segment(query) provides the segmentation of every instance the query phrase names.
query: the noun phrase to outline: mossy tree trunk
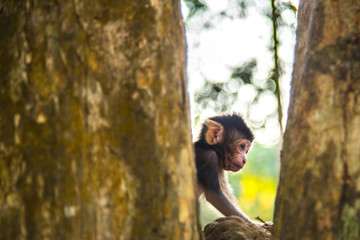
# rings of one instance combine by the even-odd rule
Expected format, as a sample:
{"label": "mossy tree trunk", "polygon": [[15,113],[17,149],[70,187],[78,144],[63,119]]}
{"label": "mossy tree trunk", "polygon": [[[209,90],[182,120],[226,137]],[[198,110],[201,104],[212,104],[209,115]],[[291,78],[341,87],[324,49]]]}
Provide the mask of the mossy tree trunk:
{"label": "mossy tree trunk", "polygon": [[275,213],[273,239],[360,239],[360,1],[356,0],[301,0],[299,9],[296,50],[288,121],[284,141],[281,163],[281,171]]}
{"label": "mossy tree trunk", "polygon": [[0,234],[1,240],[35,239],[201,239],[197,216],[197,200],[194,195],[194,169],[185,71],[186,57],[186,45],[179,1],[153,0],[147,1],[87,0],[41,1],[9,0],[4,2],[0,17]]}

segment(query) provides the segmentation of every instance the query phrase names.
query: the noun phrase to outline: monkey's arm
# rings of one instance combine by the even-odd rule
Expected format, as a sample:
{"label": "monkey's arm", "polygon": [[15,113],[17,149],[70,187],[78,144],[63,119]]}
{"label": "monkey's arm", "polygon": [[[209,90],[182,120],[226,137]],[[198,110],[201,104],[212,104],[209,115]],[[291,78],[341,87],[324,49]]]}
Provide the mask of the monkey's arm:
{"label": "monkey's arm", "polygon": [[201,143],[195,143],[196,162],[198,183],[200,185],[200,189],[204,192],[206,199],[217,209],[226,216],[235,215],[240,217],[247,221],[251,221],[243,214],[242,214],[236,206],[236,199],[233,204],[230,199],[226,196],[227,194],[231,198],[232,196],[226,184],[225,177],[223,172],[220,168],[218,158],[215,152],[201,146]]}
{"label": "monkey's arm", "polygon": [[[223,214],[226,216],[235,215],[240,217],[247,221],[251,221],[243,214],[242,214],[236,206],[236,201],[234,197],[233,202],[228,198],[232,196],[226,184],[225,177],[223,173],[219,168],[216,159],[208,157],[208,160],[202,165],[199,164],[197,170],[198,180],[199,184],[205,195],[206,199],[210,203]],[[229,197],[225,196],[229,194]]]}
{"label": "monkey's arm", "polygon": [[223,170],[219,175],[219,181],[220,187],[222,191],[225,195],[232,203],[234,205],[235,203],[235,207],[237,205],[237,201],[235,197],[232,192],[232,189],[228,181],[227,175],[226,175]]}
{"label": "monkey's arm", "polygon": [[250,220],[236,208],[233,204],[225,195],[220,189],[217,191],[213,191],[205,189],[204,188],[204,193],[207,201],[208,201],[217,209],[223,214],[226,216],[234,215],[238,216],[242,218],[246,221],[250,222]]}

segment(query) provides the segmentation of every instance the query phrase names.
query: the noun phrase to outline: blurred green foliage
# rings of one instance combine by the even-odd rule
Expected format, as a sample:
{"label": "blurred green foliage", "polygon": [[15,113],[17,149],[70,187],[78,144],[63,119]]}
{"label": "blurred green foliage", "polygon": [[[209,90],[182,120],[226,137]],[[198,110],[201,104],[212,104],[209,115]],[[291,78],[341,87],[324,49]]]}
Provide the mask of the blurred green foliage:
{"label": "blurred green foliage", "polygon": [[[251,6],[251,1],[247,0],[230,0],[232,1],[227,0],[229,4],[229,6],[227,10],[222,10],[216,13],[216,15],[224,18],[228,18],[232,19],[237,18],[245,18],[247,15],[247,9],[250,4]],[[198,0],[182,0],[186,5],[189,10],[188,16],[184,16],[187,20],[195,16],[196,15],[200,14],[208,9],[206,2]],[[211,28],[211,24],[207,26]],[[211,23],[210,22],[207,21],[207,23]],[[206,28],[206,25],[204,27]]]}
{"label": "blurred green foliage", "polygon": [[[215,79],[203,79],[205,80],[202,88],[194,93],[195,106],[192,106],[196,115],[201,113],[202,109],[211,109],[218,113],[222,113],[230,110],[232,105],[238,100],[238,96],[241,88],[248,88],[254,93],[254,97],[250,101],[246,102],[245,107],[242,111],[251,126],[256,129],[266,128],[267,123],[272,121],[274,118],[278,119],[278,125],[276,126],[283,135],[283,129],[282,122],[283,114],[280,84],[280,77],[284,74],[283,67],[284,63],[278,55],[279,47],[281,42],[278,36],[279,29],[287,28],[294,32],[295,27],[293,24],[289,24],[282,19],[282,14],[287,11],[292,11],[294,19],[296,16],[296,8],[291,3],[280,0],[262,0],[269,5],[261,10],[263,17],[268,19],[271,23],[271,35],[267,36],[269,40],[269,50],[273,56],[273,67],[269,72],[265,79],[254,79],[255,72],[258,71],[257,66],[257,60],[253,58],[248,60],[237,66],[229,66],[232,72],[230,78],[223,82],[220,82]],[[216,23],[215,19],[227,17],[232,18],[242,18],[246,21],[246,14],[247,10],[253,3],[247,0],[227,0],[228,4],[227,10],[219,12],[214,16],[210,14],[210,19],[205,19],[203,29],[211,28]],[[192,6],[186,20],[196,17],[201,17],[201,14],[208,9],[206,3],[208,1],[199,2],[199,0],[185,0],[186,6]],[[260,122],[256,117],[252,117],[254,109],[259,109],[259,106],[271,96],[276,100],[276,106],[270,111],[266,113]],[[237,14],[232,14],[235,8]]]}
{"label": "blurred green foliage", "polygon": [[202,2],[198,0],[183,0],[184,4],[185,3],[189,10],[189,14],[188,14],[187,18],[191,18],[193,16],[197,13],[203,11],[205,11],[207,8],[207,6]]}
{"label": "blurred green foliage", "polygon": [[231,79],[226,82],[213,82],[209,80],[206,80],[203,87],[200,91],[195,92],[195,101],[198,105],[196,106],[201,109],[212,108],[218,113],[228,111],[229,107],[233,105],[237,99],[239,94],[239,88],[245,84],[251,84],[254,72],[256,68],[257,64],[256,59],[252,59],[247,62],[245,62],[242,66],[236,67],[232,69]]}

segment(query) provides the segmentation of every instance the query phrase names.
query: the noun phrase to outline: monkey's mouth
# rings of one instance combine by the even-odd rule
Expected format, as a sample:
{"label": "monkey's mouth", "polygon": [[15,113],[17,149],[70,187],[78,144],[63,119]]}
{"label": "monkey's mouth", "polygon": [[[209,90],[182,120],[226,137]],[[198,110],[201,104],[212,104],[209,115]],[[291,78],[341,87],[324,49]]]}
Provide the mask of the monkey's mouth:
{"label": "monkey's mouth", "polygon": [[242,169],[243,167],[243,165],[235,164],[237,163],[232,163],[232,164],[229,169],[230,171],[235,172],[236,172]]}

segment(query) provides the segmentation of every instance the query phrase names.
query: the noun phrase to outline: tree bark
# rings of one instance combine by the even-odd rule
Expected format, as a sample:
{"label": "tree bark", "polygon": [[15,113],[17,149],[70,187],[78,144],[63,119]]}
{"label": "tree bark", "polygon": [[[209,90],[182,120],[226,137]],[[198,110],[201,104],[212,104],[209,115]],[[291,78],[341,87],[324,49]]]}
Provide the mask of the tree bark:
{"label": "tree bark", "polygon": [[292,84],[288,123],[286,129],[282,154],[280,179],[275,210],[273,239],[360,239],[360,93],[360,2],[356,0],[341,0],[337,1],[323,0],[301,0],[299,9],[295,61]]}
{"label": "tree bark", "polygon": [[257,224],[245,221],[245,220],[237,216],[229,216],[227,217],[220,218],[206,225],[204,229],[204,233],[206,240],[269,240],[271,237],[271,232]]}
{"label": "tree bark", "polygon": [[179,1],[152,0],[148,1],[84,0],[44,1],[4,0],[0,18],[0,233],[2,239],[201,239],[201,233],[198,221],[197,199],[194,194],[195,178],[191,137],[188,98],[186,88],[186,45]]}

